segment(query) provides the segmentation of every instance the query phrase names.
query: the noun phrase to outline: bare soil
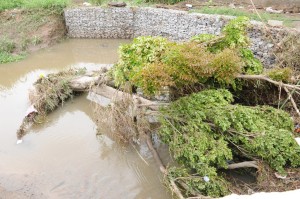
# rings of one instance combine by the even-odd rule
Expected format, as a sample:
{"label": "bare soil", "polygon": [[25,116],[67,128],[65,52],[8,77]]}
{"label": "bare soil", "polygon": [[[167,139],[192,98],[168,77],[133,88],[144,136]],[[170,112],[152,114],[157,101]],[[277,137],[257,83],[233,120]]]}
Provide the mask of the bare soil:
{"label": "bare soil", "polygon": [[27,53],[35,51],[39,49],[47,47],[56,43],[64,37],[66,33],[66,29],[64,24],[64,20],[62,14],[41,10],[28,11],[26,10],[15,9],[2,12],[0,12],[0,31],[1,39],[5,38],[15,43],[15,48],[13,54]]}

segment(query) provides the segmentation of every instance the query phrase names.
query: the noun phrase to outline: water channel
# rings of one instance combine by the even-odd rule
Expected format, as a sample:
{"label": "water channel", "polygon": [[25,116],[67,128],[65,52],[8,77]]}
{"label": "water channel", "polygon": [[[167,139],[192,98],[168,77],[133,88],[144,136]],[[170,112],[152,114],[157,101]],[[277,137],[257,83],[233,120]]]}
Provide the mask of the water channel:
{"label": "water channel", "polygon": [[[131,147],[122,147],[105,135],[96,136],[97,128],[92,119],[93,104],[84,95],[74,98],[63,106],[49,115],[46,122],[31,129],[29,133],[23,139],[23,143],[17,145],[16,131],[21,123],[27,109],[30,105],[28,97],[29,91],[33,84],[40,75],[72,67],[94,67],[98,64],[109,64],[117,62],[117,49],[120,44],[129,42],[129,40],[108,40],[70,39],[52,47],[38,51],[21,62],[0,65],[0,181],[0,196],[7,198],[24,198],[41,199],[45,198],[82,199],[142,198],[164,199],[172,198],[162,182],[162,177],[150,153],[145,146],[136,150]],[[141,153],[144,159],[140,158]],[[4,194],[3,189],[7,195]]]}

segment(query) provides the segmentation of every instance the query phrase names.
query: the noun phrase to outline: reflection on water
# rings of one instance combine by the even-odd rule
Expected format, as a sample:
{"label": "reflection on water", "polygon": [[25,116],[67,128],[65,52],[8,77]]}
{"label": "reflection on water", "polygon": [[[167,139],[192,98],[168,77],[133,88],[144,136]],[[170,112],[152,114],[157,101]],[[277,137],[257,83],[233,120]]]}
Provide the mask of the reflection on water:
{"label": "reflection on water", "polygon": [[90,101],[86,99],[86,95],[79,96],[52,113],[47,118],[47,122],[39,126],[35,126],[24,138],[22,144],[16,146],[16,132],[29,105],[28,93],[33,83],[41,73],[47,73],[51,71],[76,66],[93,67],[97,64],[115,63],[117,59],[117,48],[120,42],[128,42],[128,40],[68,40],[63,43],[29,56],[26,60],[16,63],[0,65],[0,111],[1,115],[0,124],[0,196],[2,188],[24,198],[96,198],[171,198],[162,184],[158,170],[150,154],[144,152],[144,158],[147,164],[139,157],[136,150],[130,147],[121,147],[108,137],[104,135],[96,136],[97,128],[92,120],[92,109]]}

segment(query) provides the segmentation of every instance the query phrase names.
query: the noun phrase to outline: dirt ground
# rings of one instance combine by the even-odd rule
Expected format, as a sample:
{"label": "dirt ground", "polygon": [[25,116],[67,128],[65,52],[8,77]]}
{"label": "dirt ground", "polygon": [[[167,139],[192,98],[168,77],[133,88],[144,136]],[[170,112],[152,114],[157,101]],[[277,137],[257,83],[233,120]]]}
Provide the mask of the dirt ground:
{"label": "dirt ground", "polygon": [[7,39],[14,42],[15,46],[13,54],[28,53],[35,51],[39,49],[47,47],[56,43],[63,38],[66,32],[64,21],[62,14],[52,13],[48,13],[42,10],[31,11],[27,11],[19,9],[15,9],[2,12],[0,12],[0,35],[1,35],[0,39]]}
{"label": "dirt ground", "polygon": [[6,190],[2,187],[0,185],[0,198],[3,199],[24,199],[24,197],[22,195],[15,192]]}
{"label": "dirt ground", "polygon": [[[187,0],[178,3],[174,5],[171,5],[157,4],[156,7],[170,9],[172,9],[188,11],[186,4],[191,4],[195,10],[203,7],[206,6],[218,8],[219,7],[229,7],[231,3],[232,4],[234,5],[236,9],[251,13],[255,13],[255,12],[252,5],[251,5],[250,1],[242,0],[214,0],[210,3],[208,3],[208,0]],[[290,25],[290,27],[294,28],[300,31],[300,0],[287,0],[293,2],[295,2],[290,4],[284,0],[285,4],[279,1],[272,2],[274,1],[260,0],[254,0],[255,5],[257,10],[260,12],[265,12],[266,7],[271,7],[274,9],[279,10],[283,10],[282,16],[285,17],[289,18],[293,21]]]}

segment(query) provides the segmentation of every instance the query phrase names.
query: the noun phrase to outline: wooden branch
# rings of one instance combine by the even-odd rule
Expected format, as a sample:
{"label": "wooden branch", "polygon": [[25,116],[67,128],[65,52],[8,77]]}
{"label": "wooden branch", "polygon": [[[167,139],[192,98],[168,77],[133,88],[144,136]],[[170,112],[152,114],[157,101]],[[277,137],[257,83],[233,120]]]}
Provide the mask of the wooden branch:
{"label": "wooden branch", "polygon": [[245,162],[230,164],[228,165],[228,169],[232,169],[243,168],[253,167],[257,169],[259,168],[256,161],[245,161]]}
{"label": "wooden branch", "polygon": [[271,79],[266,76],[262,75],[237,75],[236,78],[245,79],[262,80],[266,81],[278,86],[281,86],[291,89],[299,90],[300,92],[300,87],[297,85],[286,84],[281,82],[276,81]]}
{"label": "wooden branch", "polygon": [[100,81],[100,76],[93,77],[87,76],[80,76],[75,78],[70,81],[69,85],[73,91],[87,91],[90,87],[90,86],[95,84],[96,82]]}
{"label": "wooden branch", "polygon": [[[123,99],[121,98],[125,96],[123,95],[129,94],[124,92],[123,92],[113,88],[103,84],[98,87],[92,89],[92,91],[99,95],[103,96],[110,99]],[[154,102],[139,96],[135,95],[131,95],[133,101],[138,101],[142,104],[150,104],[152,105],[148,107],[151,109],[157,111],[159,110],[159,106],[153,106]],[[158,102],[157,104],[159,104]]]}
{"label": "wooden branch", "polygon": [[[145,132],[146,136],[146,139],[147,145],[151,152],[155,160],[159,166],[160,171],[165,175],[169,174],[162,162],[157,152],[153,146],[150,134],[148,133],[146,134]],[[170,183],[172,188],[172,191],[177,195],[179,199],[185,199],[185,198],[182,194],[178,187],[174,181],[175,180],[170,179]]]}
{"label": "wooden branch", "polygon": [[291,94],[287,88],[285,87],[283,87],[287,94],[288,94],[288,98],[291,102],[293,106],[299,117],[300,117],[300,113],[298,107],[297,109],[297,105],[294,100]]}

